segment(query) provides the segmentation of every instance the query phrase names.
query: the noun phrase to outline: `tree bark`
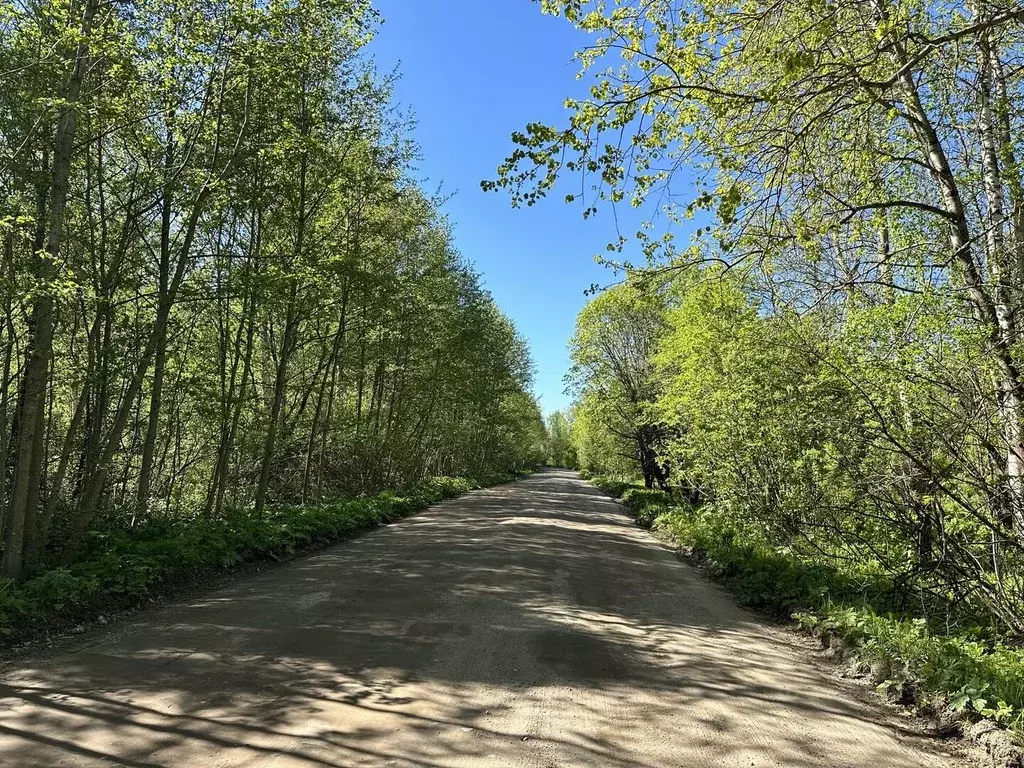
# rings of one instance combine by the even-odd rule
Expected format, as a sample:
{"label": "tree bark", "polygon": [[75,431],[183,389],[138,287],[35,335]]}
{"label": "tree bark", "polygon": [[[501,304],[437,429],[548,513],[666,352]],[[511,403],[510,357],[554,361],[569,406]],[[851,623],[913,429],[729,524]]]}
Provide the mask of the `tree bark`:
{"label": "tree bark", "polygon": [[[957,182],[941,140],[922,101],[906,49],[899,38],[892,40],[895,63],[900,67],[897,84],[903,96],[907,117],[938,190],[949,228],[949,240],[954,262],[959,265],[968,296],[980,321],[985,328],[1001,371],[999,399],[1005,455],[1005,516],[1010,520],[1018,538],[1024,541],[1024,447],[1022,443],[1022,418],[1024,414],[1024,391],[1020,369],[1012,354],[1012,347],[1016,336],[1014,312],[1005,292],[998,288],[1000,276],[993,274],[997,289],[991,295],[974,248],[969,223]],[[883,0],[873,0],[879,22],[888,19],[888,12]],[[993,161],[986,151],[985,166]],[[981,69],[990,69],[987,62]],[[994,260],[1005,256],[999,253]],[[982,58],[990,62],[986,53]]]}
{"label": "tree bark", "polygon": [[4,548],[3,573],[11,578],[20,578],[23,573],[25,534],[34,528],[44,461],[42,453],[56,307],[50,288],[60,254],[77,125],[77,111],[89,53],[89,38],[92,22],[98,7],[98,0],[86,0],[81,25],[81,41],[74,52],[70,74],[63,93],[64,109],[56,126],[50,182],[49,223],[45,253],[41,253],[36,268],[39,289],[33,301],[31,335],[26,355],[19,420],[17,460]]}
{"label": "tree bark", "polygon": [[262,516],[266,503],[271,469],[275,454],[280,421],[284,403],[289,363],[293,349],[296,329],[296,307],[298,287],[297,282],[298,278],[293,278],[286,313],[285,326],[278,363],[276,367],[274,388],[259,478],[254,503],[254,512],[257,517]]}
{"label": "tree bark", "polygon": [[[155,357],[146,432],[143,444],[136,498],[136,515],[144,518],[148,511],[155,449],[159,426],[159,421],[166,361],[167,336],[166,324],[159,328]],[[166,301],[169,288],[171,241],[171,228],[173,189],[171,183],[175,151],[173,115],[170,115],[165,122],[167,133],[164,158],[164,183],[161,205],[160,261],[158,269],[158,303]]]}

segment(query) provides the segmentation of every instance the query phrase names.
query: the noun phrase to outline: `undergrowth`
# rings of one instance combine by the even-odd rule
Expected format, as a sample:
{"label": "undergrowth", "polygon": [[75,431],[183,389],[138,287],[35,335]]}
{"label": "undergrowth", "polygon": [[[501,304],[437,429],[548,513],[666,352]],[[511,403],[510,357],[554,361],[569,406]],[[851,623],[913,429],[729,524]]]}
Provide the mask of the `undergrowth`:
{"label": "undergrowth", "polygon": [[1012,729],[1018,738],[1024,736],[1024,649],[1006,644],[979,630],[952,633],[912,613],[892,610],[893,585],[881,574],[864,567],[843,569],[829,563],[804,558],[789,550],[770,546],[754,528],[744,529],[716,514],[713,506],[693,507],[664,492],[646,489],[619,478],[593,477],[595,484],[623,501],[643,527],[652,528],[688,551],[739,596],[740,602],[795,619],[802,628],[824,636],[841,638],[861,662],[884,671],[884,678],[877,681],[880,692],[889,694],[909,682],[930,697],[944,699],[949,708],[972,719],[988,718]]}
{"label": "undergrowth", "polygon": [[91,532],[81,559],[69,566],[44,570],[19,583],[0,581],[0,647],[56,631],[65,630],[106,612],[135,608],[151,598],[245,563],[280,560],[340,541],[362,531],[390,522],[437,502],[479,488],[511,480],[513,476],[495,476],[477,480],[443,477],[433,478],[406,490],[312,506],[281,506],[256,517],[248,510],[236,510],[219,517],[174,518],[150,521],[131,529],[112,527]]}

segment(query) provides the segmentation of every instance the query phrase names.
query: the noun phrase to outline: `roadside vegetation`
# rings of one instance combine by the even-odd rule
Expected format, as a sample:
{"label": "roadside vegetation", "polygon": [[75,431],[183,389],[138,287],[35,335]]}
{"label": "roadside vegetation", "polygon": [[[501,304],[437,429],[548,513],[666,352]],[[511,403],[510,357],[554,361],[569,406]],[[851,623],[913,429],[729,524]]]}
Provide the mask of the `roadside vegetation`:
{"label": "roadside vegetation", "polygon": [[646,489],[640,482],[593,475],[593,482],[622,500],[642,527],[650,528],[679,547],[689,561],[701,566],[735,592],[741,603],[781,618],[792,618],[803,629],[814,634],[841,659],[853,661],[852,673],[869,677],[882,695],[918,709],[943,723],[945,710],[965,719],[987,718],[1012,730],[1019,738],[1024,735],[1024,649],[988,626],[949,625],[923,614],[918,606],[907,606],[908,596],[895,587],[891,578],[876,570],[844,567],[828,556],[815,556],[773,543],[748,521],[731,519],[706,506],[692,506],[675,493]]}
{"label": "roadside vegetation", "polygon": [[129,531],[115,524],[90,531],[82,554],[71,565],[46,570],[18,583],[10,582],[0,596],[0,648],[22,640],[39,641],[115,613],[148,604],[151,600],[205,584],[206,580],[247,564],[276,562],[341,541],[359,533],[394,521],[432,504],[486,485],[514,480],[514,475],[493,475],[480,480],[439,477],[423,481],[401,492],[383,492],[367,497],[338,500],[315,506],[278,506],[258,518],[246,510],[233,510],[212,518],[180,516],[147,520]]}
{"label": "roadside vegetation", "polygon": [[620,201],[661,207],[672,226],[662,238],[653,226],[612,244],[606,260],[619,270],[616,284],[595,297],[580,314],[572,346],[572,438],[581,468],[639,483],[647,490],[619,489],[641,519],[702,554],[751,603],[799,612],[802,624],[849,639],[867,659],[887,663],[887,688],[907,677],[948,695],[951,705],[1024,730],[1024,388],[1021,324],[1024,313],[1024,9],[1012,2],[947,3],[910,1],[727,3],[697,0],[590,4],[553,0],[543,6],[595,37],[579,59],[592,87],[590,98],[567,102],[572,115],[564,127],[533,123],[513,137],[517,147],[486,188],[508,188],[515,204],[532,204],[566,175],[585,174],[582,193],[568,195],[589,217]]}
{"label": "roadside vegetation", "polygon": [[391,113],[388,78],[378,75],[364,49],[376,30],[377,14],[363,0],[274,0],[266,3],[73,0],[65,3],[0,3],[0,521],[0,637],[67,622],[111,604],[133,603],[195,572],[310,548],[544,459],[545,430],[531,390],[532,366],[525,344],[455,247],[439,203],[417,187],[405,116]]}

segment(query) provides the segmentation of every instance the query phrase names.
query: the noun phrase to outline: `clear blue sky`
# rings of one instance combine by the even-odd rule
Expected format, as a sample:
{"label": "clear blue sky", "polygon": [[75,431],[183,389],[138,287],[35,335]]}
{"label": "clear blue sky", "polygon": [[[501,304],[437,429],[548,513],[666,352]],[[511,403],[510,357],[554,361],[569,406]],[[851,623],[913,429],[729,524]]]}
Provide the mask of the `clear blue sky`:
{"label": "clear blue sky", "polygon": [[[397,103],[414,111],[418,123],[411,133],[423,150],[419,173],[428,192],[442,184],[442,192],[456,193],[447,206],[460,251],[483,273],[485,284],[528,341],[537,367],[536,390],[545,413],[568,406],[562,379],[568,367],[566,347],[578,312],[586,300],[583,291],[593,283],[607,284],[616,280],[612,272],[592,261],[617,234],[611,208],[584,222],[580,204],[566,205],[565,195],[579,190],[579,178],[566,178],[557,193],[533,208],[512,209],[507,192],[481,192],[478,182],[490,177],[512,148],[510,133],[533,121],[564,125],[567,114],[562,105],[568,95],[583,95],[586,84],[577,80],[573,52],[587,44],[587,38],[564,20],[542,15],[538,4],[529,0],[376,0],[385,21],[370,49],[382,73],[398,66],[402,75],[394,96]],[[627,205],[616,209],[624,235],[636,232],[639,218]]]}

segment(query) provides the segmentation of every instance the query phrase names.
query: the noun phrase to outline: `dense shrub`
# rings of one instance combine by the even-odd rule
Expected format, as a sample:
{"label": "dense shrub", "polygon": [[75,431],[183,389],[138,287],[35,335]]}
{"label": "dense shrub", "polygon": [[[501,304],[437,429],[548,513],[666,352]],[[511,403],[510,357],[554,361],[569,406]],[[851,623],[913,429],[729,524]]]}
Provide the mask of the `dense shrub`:
{"label": "dense shrub", "polygon": [[634,486],[628,486],[621,494],[622,500],[635,514],[638,524],[649,529],[658,517],[669,509],[673,502],[673,497],[668,493],[663,491]]}
{"label": "dense shrub", "polygon": [[584,471],[580,473],[583,478],[589,480],[611,495],[617,497],[622,497],[629,489],[638,488],[632,480],[609,476],[598,476]]}
{"label": "dense shrub", "polygon": [[855,648],[859,658],[865,662],[880,663],[890,678],[881,682],[878,688],[885,690],[907,679],[920,681],[927,689],[948,694],[950,708],[993,719],[1024,735],[1024,650],[968,635],[944,635],[934,630],[924,619],[879,615],[867,606],[824,605],[815,612],[794,614],[797,621],[806,629],[840,637]]}

